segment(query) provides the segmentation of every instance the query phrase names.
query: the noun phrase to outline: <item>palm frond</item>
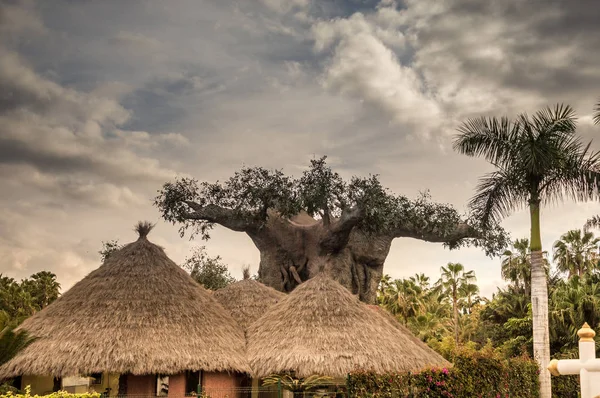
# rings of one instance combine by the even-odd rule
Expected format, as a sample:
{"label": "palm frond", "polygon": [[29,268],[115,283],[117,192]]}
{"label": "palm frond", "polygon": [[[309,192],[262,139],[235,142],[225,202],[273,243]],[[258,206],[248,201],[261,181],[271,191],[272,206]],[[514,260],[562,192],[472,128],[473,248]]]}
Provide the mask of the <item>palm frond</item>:
{"label": "palm frond", "polygon": [[35,339],[29,336],[28,332],[21,330],[16,332],[13,327],[5,327],[0,333],[0,365],[6,363],[22,350],[32,343]]}
{"label": "palm frond", "polygon": [[564,152],[560,160],[560,164],[549,171],[540,189],[544,196],[544,203],[560,201],[568,198],[577,201],[583,201],[598,198],[600,189],[600,152],[590,150],[590,143],[584,146],[579,142],[573,142],[568,150]]}
{"label": "palm frond", "polygon": [[600,99],[599,102],[595,105],[593,117],[593,120],[595,124],[600,124]]}
{"label": "palm frond", "polygon": [[546,171],[555,167],[556,160],[562,157],[564,153],[568,153],[579,145],[579,138],[574,135],[576,129],[574,109],[567,105],[557,104],[554,109],[548,107],[537,112],[531,117],[523,114],[518,117],[518,122],[521,126],[522,132],[521,138],[514,151],[520,155],[512,160],[519,160],[525,170],[534,175],[543,175]]}
{"label": "palm frond", "polygon": [[600,215],[596,215],[589,219],[588,219],[584,225],[584,230],[587,231],[592,228],[600,228]]}
{"label": "palm frond", "polygon": [[535,128],[540,134],[549,138],[556,137],[561,137],[567,135],[573,135],[576,131],[576,115],[574,110],[570,105],[558,104],[553,108],[547,107],[547,108],[537,111],[532,118],[532,121]]}
{"label": "palm frond", "polygon": [[495,223],[515,210],[519,209],[525,205],[528,197],[528,192],[523,185],[517,174],[503,170],[499,170],[482,176],[476,189],[476,193],[469,203],[469,206],[480,218],[484,227]]}
{"label": "palm frond", "polygon": [[520,127],[518,123],[511,123],[508,118],[504,117],[500,118],[488,118],[483,117],[466,120],[458,129],[459,134],[454,137],[453,148],[460,153],[474,157],[483,157],[492,164],[503,164],[511,159],[511,152],[514,147],[514,142],[518,136]]}

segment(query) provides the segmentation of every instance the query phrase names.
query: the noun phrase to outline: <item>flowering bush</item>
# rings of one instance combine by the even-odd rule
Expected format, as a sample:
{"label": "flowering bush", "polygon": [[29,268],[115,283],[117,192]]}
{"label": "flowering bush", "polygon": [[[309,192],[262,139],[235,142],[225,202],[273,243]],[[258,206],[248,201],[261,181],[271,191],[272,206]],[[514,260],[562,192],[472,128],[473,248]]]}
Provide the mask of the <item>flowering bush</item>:
{"label": "flowering bush", "polygon": [[30,393],[31,391],[30,386],[26,386],[24,394],[17,394],[10,391],[0,395],[0,398],[100,398],[100,393],[94,393],[72,394],[65,391],[61,391],[55,392],[51,394],[41,396],[37,395],[31,395]]}
{"label": "flowering bush", "polygon": [[533,398],[539,396],[538,377],[539,372],[537,364],[529,358],[518,358],[506,360],[487,350],[477,352],[467,351],[454,354],[454,365],[451,369],[443,368],[426,369],[415,374],[376,375],[364,372],[357,372],[350,375],[348,382],[349,394],[351,398],[417,397],[432,398],[450,397],[455,398]]}

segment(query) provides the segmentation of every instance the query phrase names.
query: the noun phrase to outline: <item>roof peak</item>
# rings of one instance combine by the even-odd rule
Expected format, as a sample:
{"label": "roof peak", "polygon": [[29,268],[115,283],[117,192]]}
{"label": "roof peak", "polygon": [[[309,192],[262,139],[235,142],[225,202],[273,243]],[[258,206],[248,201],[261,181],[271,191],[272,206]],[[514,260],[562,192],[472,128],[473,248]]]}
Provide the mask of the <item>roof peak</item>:
{"label": "roof peak", "polygon": [[138,240],[142,239],[146,239],[150,231],[154,228],[155,224],[153,224],[148,221],[141,221],[139,222],[138,222],[134,229],[138,234],[139,236]]}

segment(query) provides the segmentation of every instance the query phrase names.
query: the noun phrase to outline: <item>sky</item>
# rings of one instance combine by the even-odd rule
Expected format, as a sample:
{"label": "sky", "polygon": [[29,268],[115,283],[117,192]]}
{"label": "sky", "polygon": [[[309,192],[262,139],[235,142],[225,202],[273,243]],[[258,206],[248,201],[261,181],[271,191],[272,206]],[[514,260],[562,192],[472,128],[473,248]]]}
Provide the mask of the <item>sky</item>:
{"label": "sky", "polygon": [[[590,117],[600,94],[600,9],[594,0],[505,0],[501,1],[459,0],[308,0],[36,1],[0,0],[0,273],[19,279],[45,269],[56,273],[64,291],[100,265],[101,242],[116,239],[125,244],[136,239],[132,226],[141,219],[157,223],[149,239],[165,248],[172,259],[180,264],[195,246],[206,245],[209,255],[220,255],[238,279],[245,264],[257,271],[260,254],[247,236],[217,227],[208,243],[179,237],[178,227],[162,221],[152,202],[162,184],[185,175],[206,181],[224,180],[243,166],[265,166],[298,176],[313,158],[327,155],[329,164],[344,177],[379,174],[382,183],[396,193],[412,197],[427,189],[435,201],[452,204],[463,213],[481,175],[492,169],[484,161],[454,154],[451,143],[458,125],[472,116],[513,116],[564,101],[576,109],[579,130],[585,141],[594,139],[600,131]],[[395,240],[383,271],[398,279],[422,272],[437,280],[441,266],[456,261],[475,271],[483,294],[489,296],[501,285],[500,260],[487,258],[479,248],[450,251],[440,245],[406,238]],[[600,214],[599,203],[566,203],[546,207],[542,213],[542,240],[547,249],[567,230],[581,227],[588,217]],[[528,213],[519,211],[502,223],[514,238],[526,237],[529,232]]]}

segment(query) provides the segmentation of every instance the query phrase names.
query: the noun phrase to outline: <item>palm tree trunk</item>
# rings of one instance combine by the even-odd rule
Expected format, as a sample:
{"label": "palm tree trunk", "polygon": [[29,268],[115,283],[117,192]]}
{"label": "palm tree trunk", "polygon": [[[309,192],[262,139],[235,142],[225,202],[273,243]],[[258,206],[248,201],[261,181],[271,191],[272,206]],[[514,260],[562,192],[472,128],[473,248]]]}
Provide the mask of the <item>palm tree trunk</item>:
{"label": "palm tree trunk", "polygon": [[454,322],[454,326],[455,342],[458,343],[459,339],[458,317],[458,309],[457,296],[455,291],[453,294],[453,304]]}
{"label": "palm tree trunk", "polygon": [[530,204],[531,226],[531,244],[530,248],[531,252],[531,292],[533,332],[533,345],[534,357],[540,368],[540,398],[551,398],[551,378],[547,366],[550,360],[549,334],[548,321],[548,294],[546,274],[544,269],[540,229],[540,221],[539,202]]}

